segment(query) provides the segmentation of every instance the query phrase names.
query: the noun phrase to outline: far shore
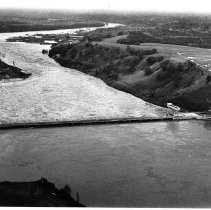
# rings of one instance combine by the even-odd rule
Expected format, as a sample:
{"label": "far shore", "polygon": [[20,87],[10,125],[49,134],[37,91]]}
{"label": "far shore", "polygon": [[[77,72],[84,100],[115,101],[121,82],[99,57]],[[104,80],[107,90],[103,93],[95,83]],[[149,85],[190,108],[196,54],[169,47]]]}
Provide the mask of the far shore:
{"label": "far shore", "polygon": [[101,22],[96,22],[92,21],[94,22],[80,22],[71,24],[61,25],[40,25],[21,25],[21,24],[13,26],[14,27],[5,27],[5,29],[0,29],[0,34],[3,33],[20,32],[35,31],[45,31],[54,30],[67,29],[72,29],[88,27],[101,27],[105,25],[105,23]]}

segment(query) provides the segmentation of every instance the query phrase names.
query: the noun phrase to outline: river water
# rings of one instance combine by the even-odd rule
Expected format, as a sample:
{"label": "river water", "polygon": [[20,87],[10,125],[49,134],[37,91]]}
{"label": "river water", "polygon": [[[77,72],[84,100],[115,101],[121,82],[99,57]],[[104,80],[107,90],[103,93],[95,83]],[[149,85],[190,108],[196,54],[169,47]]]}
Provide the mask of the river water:
{"label": "river water", "polygon": [[[55,183],[59,187],[68,184],[72,187],[73,193],[79,192],[81,202],[88,206],[105,206],[166,207],[206,207],[211,206],[211,143],[210,139],[211,133],[211,121],[182,121],[178,122],[140,123],[107,125],[34,129],[0,130],[0,181],[32,181],[44,177]],[[34,102],[34,93],[39,93],[37,79],[42,79],[45,84],[54,77],[59,78],[61,69],[63,74],[70,82],[69,74],[62,68],[58,70],[59,66],[52,60],[48,58],[42,59],[40,52],[43,46],[20,43],[2,43],[0,48],[8,52],[4,61],[11,62],[13,57],[20,61],[18,65],[26,71],[32,71],[35,76],[23,83],[34,84],[20,89],[20,83],[14,86],[8,85],[7,93],[14,93],[12,98],[16,98],[15,105],[19,110],[24,109],[24,100],[27,96],[30,100],[25,103],[32,107],[44,101],[49,103],[44,94]],[[12,108],[12,101],[1,88],[1,110],[3,102],[7,108],[1,112],[1,118],[10,119],[17,113]],[[77,78],[81,78],[84,83],[91,80],[90,85],[95,82],[103,92],[105,87],[98,81],[72,70],[71,75],[73,79],[71,85],[75,85],[74,81],[80,83]],[[42,91],[53,93],[53,83],[48,86],[42,86]],[[57,84],[57,90],[65,83],[68,94],[71,90],[65,81]],[[28,115],[30,119],[34,116],[27,113],[25,108],[23,118],[24,120]],[[52,110],[57,105],[55,100],[49,106]],[[123,108],[114,104],[111,110]],[[134,103],[139,103],[133,97],[127,96]],[[125,97],[120,102],[124,104],[126,99],[124,94],[117,92]],[[32,114],[38,113],[36,120],[40,115],[38,108]],[[3,34],[1,40],[11,35]],[[4,116],[8,109],[11,116]],[[110,97],[109,92],[115,90],[105,89]],[[83,97],[81,91],[76,97]],[[42,75],[49,75],[45,80]],[[62,95],[65,89],[60,89]],[[24,96],[19,96],[22,90]],[[9,107],[5,104],[8,99]],[[46,110],[46,119],[49,114]],[[69,111],[63,114],[68,116]],[[107,105],[103,103],[102,109]],[[128,104],[128,109],[133,110]],[[29,50],[26,55],[25,49]],[[59,114],[64,110],[60,109]],[[19,103],[23,105],[18,107]]]}
{"label": "river water", "polygon": [[70,185],[74,193],[79,192],[80,198],[83,203],[89,206],[171,206],[207,207],[211,205],[211,143],[210,139],[211,133],[211,121],[184,121],[179,122],[140,123],[113,125],[103,125],[74,127],[10,130],[0,131],[0,180],[30,181],[45,177],[54,182],[59,186],[66,184]]}

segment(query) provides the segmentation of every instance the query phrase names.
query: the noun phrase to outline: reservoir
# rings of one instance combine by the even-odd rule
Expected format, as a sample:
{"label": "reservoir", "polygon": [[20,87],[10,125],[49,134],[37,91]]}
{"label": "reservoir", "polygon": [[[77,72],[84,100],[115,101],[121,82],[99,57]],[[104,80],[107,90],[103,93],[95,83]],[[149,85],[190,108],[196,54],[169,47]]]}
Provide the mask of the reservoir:
{"label": "reservoir", "polygon": [[[33,181],[44,177],[53,182],[59,187],[69,184],[74,194],[79,193],[81,202],[88,206],[159,207],[211,207],[211,121],[181,121],[174,122],[138,123],[64,127],[50,128],[38,128],[0,130],[0,181]],[[39,45],[22,43],[7,43],[3,41],[12,34],[0,34],[0,50],[7,55],[3,60],[9,64],[14,60],[22,70],[34,73],[31,79],[23,81],[4,83],[0,84],[0,108],[1,122],[15,122],[19,120],[32,121],[50,119],[71,119],[75,117],[72,113],[76,113],[79,118],[86,116],[104,116],[104,111],[109,118],[109,114],[117,116],[128,116],[141,114],[143,102],[139,99],[108,87],[97,79],[73,70],[61,67],[46,55],[41,54],[43,46]],[[84,98],[78,106],[77,102],[79,97]],[[104,99],[102,104],[98,102],[100,97]],[[93,94],[87,91],[87,87],[91,88]],[[67,110],[61,103],[72,109]],[[96,104],[94,108],[86,104]],[[12,36],[16,36],[20,33],[13,33]],[[93,109],[99,106],[99,110]],[[101,91],[99,94],[98,86]]]}

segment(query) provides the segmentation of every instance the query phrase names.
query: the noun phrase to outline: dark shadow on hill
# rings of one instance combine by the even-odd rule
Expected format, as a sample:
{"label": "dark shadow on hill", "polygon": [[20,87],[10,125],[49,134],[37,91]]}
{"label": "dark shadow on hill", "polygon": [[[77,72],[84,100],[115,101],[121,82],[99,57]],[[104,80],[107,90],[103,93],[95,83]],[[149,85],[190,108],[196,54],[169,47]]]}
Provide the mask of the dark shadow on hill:
{"label": "dark shadow on hill", "polygon": [[0,183],[0,206],[12,206],[45,207],[84,207],[84,205],[79,202],[79,197],[77,192],[77,201],[71,195],[71,188],[67,185],[61,189],[57,189],[54,184],[50,182],[46,179],[43,178],[37,181],[27,182],[9,182],[5,181]]}

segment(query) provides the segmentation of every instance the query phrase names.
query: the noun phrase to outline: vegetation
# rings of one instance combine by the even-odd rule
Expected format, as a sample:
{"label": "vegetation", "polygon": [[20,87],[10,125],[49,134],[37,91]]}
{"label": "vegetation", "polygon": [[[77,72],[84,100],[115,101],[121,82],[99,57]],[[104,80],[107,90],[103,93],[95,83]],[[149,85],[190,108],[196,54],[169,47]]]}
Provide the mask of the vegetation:
{"label": "vegetation", "polygon": [[157,39],[154,37],[149,35],[142,32],[130,32],[130,34],[126,37],[128,38],[120,39],[118,41],[119,44],[136,45],[139,45],[141,43],[159,43],[159,39]]}
{"label": "vegetation", "polygon": [[159,36],[155,30],[150,30],[150,34],[149,32],[136,31],[130,32],[128,36],[125,38],[117,40],[119,44],[136,45],[138,45],[142,43],[160,43],[165,44],[180,45],[196,47],[205,48],[211,48],[211,41],[210,34],[207,34],[193,33],[189,35],[185,34],[183,34],[176,36],[168,32],[167,32],[164,36],[162,32]]}
{"label": "vegetation", "polygon": [[78,28],[91,27],[95,27],[104,26],[104,23],[100,21],[94,20],[90,21],[88,20],[82,15],[75,14],[58,11],[49,11],[41,10],[43,11],[29,10],[6,10],[0,9],[0,33],[11,32],[35,31],[50,30]]}
{"label": "vegetation", "polygon": [[157,52],[155,49],[149,50],[134,50],[128,47],[127,50],[120,50],[120,48],[112,47],[104,47],[97,44],[94,45],[88,42],[82,42],[75,45],[53,45],[49,53],[49,56],[55,59],[62,65],[67,67],[74,68],[83,72],[99,78],[106,82],[109,85],[115,81],[126,75],[132,74],[136,69],[136,67],[141,60],[147,55],[155,54]]}
{"label": "vegetation", "polygon": [[[158,105],[166,107],[166,103],[172,102],[187,110],[202,111],[209,109],[210,105],[211,86],[208,84],[210,79],[208,76],[208,71],[205,70],[191,61],[186,61],[175,58],[168,58],[163,55],[158,54],[156,49],[148,49],[144,50],[140,48],[129,46],[125,48],[114,47],[112,44],[104,46],[99,42],[99,44],[93,44],[87,41],[83,41],[78,44],[59,44],[53,45],[48,55],[53,58],[63,66],[76,69],[83,72],[101,79],[109,85],[119,90],[130,93],[147,101]],[[198,99],[197,100],[193,100],[192,96]]]}
{"label": "vegetation", "polygon": [[120,26],[121,27],[109,28],[100,28],[93,31],[87,32],[78,32],[77,34],[84,37],[85,38],[82,40],[86,41],[84,40],[91,41],[101,41],[106,38],[116,37],[117,36],[121,36],[125,34],[127,34],[127,31],[126,33],[125,28]]}
{"label": "vegetation", "polygon": [[[39,25],[61,28],[80,23],[89,23],[116,22],[124,24],[124,26],[107,29],[104,28],[88,32],[81,31],[77,34],[83,36],[83,41],[76,44],[71,44],[68,37],[65,42],[52,45],[49,55],[62,65],[68,67],[73,68],[101,79],[111,86],[130,93],[145,100],[159,105],[166,106],[166,102],[170,101],[187,109],[198,110],[206,110],[210,108],[211,95],[210,78],[207,71],[190,61],[185,61],[177,55],[177,52],[184,52],[183,46],[170,46],[173,45],[181,45],[194,47],[198,48],[186,48],[185,56],[195,56],[198,63],[202,62],[200,58],[205,57],[202,65],[210,63],[206,59],[209,52],[199,48],[211,48],[211,17],[207,16],[187,15],[153,14],[128,13],[124,14],[119,13],[83,14],[59,12],[48,13],[44,12],[38,16],[34,13],[26,14],[18,14],[13,11],[13,14],[3,13],[0,14],[0,31],[4,31],[10,21],[20,28],[22,24],[29,25],[35,28]],[[94,44],[112,36],[111,42],[105,40],[103,44]],[[151,43],[149,44],[144,44],[140,47],[131,45],[138,45],[141,43]],[[118,37],[120,45],[115,44],[117,35]],[[56,36],[50,39],[56,41]]]}
{"label": "vegetation", "polygon": [[107,30],[103,29],[93,32],[88,33],[84,36],[92,41],[99,41],[105,38],[129,34],[128,38],[123,38],[119,43],[139,45],[138,44],[147,42],[154,43],[159,43],[181,45],[205,48],[211,48],[211,17],[207,16],[184,14],[159,14],[123,13],[107,12],[103,13],[80,13],[64,11],[49,11],[41,10],[43,11],[24,10],[0,10],[0,32],[30,31],[59,29],[70,28],[76,28],[96,26],[103,26],[105,22],[112,22],[125,24],[116,30],[112,29]]}
{"label": "vegetation", "polygon": [[6,41],[9,42],[18,42],[35,43],[44,45],[45,44],[49,44],[61,42],[69,42],[69,43],[73,42],[78,42],[81,38],[81,37],[70,34],[65,34],[61,33],[63,34],[37,34],[29,36],[29,35],[13,37],[8,38]]}

